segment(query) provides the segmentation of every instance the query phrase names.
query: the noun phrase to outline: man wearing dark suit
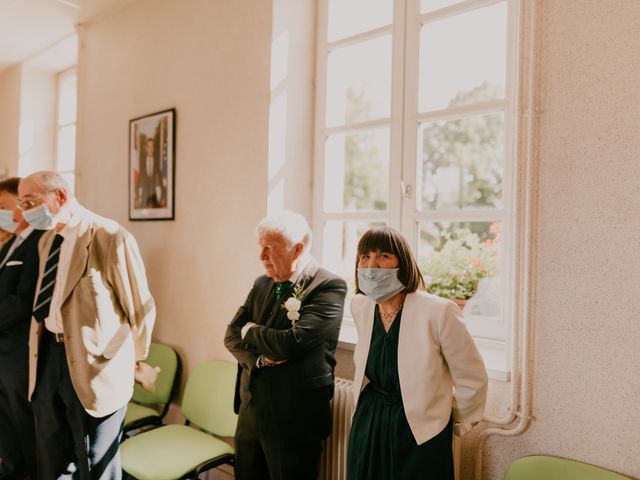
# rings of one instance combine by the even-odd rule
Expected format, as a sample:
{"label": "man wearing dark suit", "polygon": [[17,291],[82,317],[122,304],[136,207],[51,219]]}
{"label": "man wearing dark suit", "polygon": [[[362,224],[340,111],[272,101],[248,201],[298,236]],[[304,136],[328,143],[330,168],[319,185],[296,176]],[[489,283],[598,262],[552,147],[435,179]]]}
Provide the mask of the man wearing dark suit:
{"label": "man wearing dark suit", "polygon": [[28,341],[32,307],[38,275],[38,241],[42,232],[36,231],[28,225],[17,208],[17,198],[19,178],[11,178],[0,182],[0,228],[15,234],[0,250],[0,459],[0,479],[20,479],[29,474],[32,479],[36,479],[34,422],[30,404],[27,398],[28,378]]}
{"label": "man wearing dark suit", "polygon": [[342,317],[346,287],[343,279],[319,267],[308,253],[311,245],[311,233],[305,218],[288,210],[264,219],[258,226],[260,257],[266,274],[257,279],[245,302],[227,328],[224,345],[240,362],[235,409],[239,416],[235,440],[237,458],[235,478],[239,480],[317,480],[322,440],[329,435],[331,427],[330,401],[333,396],[335,353]]}
{"label": "man wearing dark suit", "polygon": [[166,206],[166,187],[163,183],[163,175],[160,166],[160,157],[155,148],[155,141],[154,137],[149,137],[144,143],[144,150],[141,152],[139,170],[137,196],[137,204],[138,208],[162,208]]}

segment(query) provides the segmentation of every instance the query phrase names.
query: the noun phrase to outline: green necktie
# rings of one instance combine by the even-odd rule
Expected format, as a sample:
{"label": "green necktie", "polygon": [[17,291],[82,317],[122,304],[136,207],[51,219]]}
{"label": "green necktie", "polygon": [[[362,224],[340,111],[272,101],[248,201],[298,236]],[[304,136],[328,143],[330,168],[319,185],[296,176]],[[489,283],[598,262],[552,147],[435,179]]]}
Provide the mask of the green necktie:
{"label": "green necktie", "polygon": [[275,282],[276,286],[276,298],[278,302],[282,300],[289,287],[292,283],[289,281],[284,281],[282,282]]}

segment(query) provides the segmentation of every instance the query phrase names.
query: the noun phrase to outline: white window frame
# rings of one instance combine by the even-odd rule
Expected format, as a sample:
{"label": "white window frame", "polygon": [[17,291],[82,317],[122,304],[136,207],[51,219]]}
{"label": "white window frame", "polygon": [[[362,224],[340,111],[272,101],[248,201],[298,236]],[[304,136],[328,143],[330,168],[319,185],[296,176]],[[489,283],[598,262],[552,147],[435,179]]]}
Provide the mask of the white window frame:
{"label": "white window frame", "polygon": [[[77,81],[77,67],[74,66],[58,73],[56,77],[56,91],[55,116],[55,120],[56,130],[54,146],[54,160],[55,168],[57,172],[64,175],[69,174],[73,175],[74,180],[76,176],[77,164],[74,160],[74,168],[71,170],[60,170],[60,160],[58,157],[58,146],[61,132],[65,127],[72,126],[76,126],[76,141],[77,139],[77,109],[74,121],[66,123],[59,123],[59,116],[61,93],[62,84],[69,76],[76,76],[76,83]],[[77,87],[76,89],[76,96],[77,94]]]}
{"label": "white window frame", "polygon": [[[314,193],[313,222],[315,251],[321,254],[323,250],[323,234],[325,222],[333,220],[346,221],[382,221],[404,233],[416,253],[419,221],[478,221],[499,220],[506,235],[501,246],[502,313],[498,330],[490,328],[471,331],[494,379],[509,380],[511,344],[510,338],[517,311],[518,284],[523,280],[516,273],[524,246],[517,242],[521,235],[523,210],[521,199],[527,194],[526,189],[517,181],[526,165],[518,165],[518,158],[523,156],[518,147],[521,136],[518,123],[520,117],[519,62],[521,0],[467,0],[424,14],[420,14],[420,0],[394,0],[393,24],[328,43],[328,0],[319,0],[318,7],[314,166]],[[425,120],[441,120],[462,115],[480,114],[504,111],[505,132],[502,209],[448,212],[432,211],[419,211],[416,203],[418,125]],[[505,98],[471,105],[418,114],[419,37],[422,24],[499,3],[507,3],[507,48]],[[324,211],[324,172],[325,142],[329,135],[340,133],[350,133],[376,126],[390,126],[389,200],[387,212],[360,212],[328,213]],[[327,57],[332,49],[375,38],[388,33],[392,34],[391,110],[389,118],[335,127],[325,127],[327,74]],[[356,341],[355,328],[346,305],[340,344],[347,347]]]}

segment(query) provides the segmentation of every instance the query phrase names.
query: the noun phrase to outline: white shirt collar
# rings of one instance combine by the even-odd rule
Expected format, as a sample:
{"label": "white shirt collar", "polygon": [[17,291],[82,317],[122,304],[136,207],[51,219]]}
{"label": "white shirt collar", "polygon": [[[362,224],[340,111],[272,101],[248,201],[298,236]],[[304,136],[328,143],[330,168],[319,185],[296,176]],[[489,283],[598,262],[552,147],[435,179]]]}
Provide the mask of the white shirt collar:
{"label": "white shirt collar", "polygon": [[302,256],[297,263],[296,269],[289,278],[289,280],[292,284],[296,284],[300,276],[306,267],[311,263],[312,259],[311,255],[303,252]]}
{"label": "white shirt collar", "polygon": [[34,228],[33,227],[29,225],[29,226],[19,233],[18,232],[17,236],[21,237],[22,240],[26,239],[34,230]]}
{"label": "white shirt collar", "polygon": [[81,222],[86,218],[88,211],[78,203],[76,198],[70,199],[67,207],[70,215],[69,220],[59,233],[62,237],[66,239],[72,236],[80,235],[84,232],[81,226]]}

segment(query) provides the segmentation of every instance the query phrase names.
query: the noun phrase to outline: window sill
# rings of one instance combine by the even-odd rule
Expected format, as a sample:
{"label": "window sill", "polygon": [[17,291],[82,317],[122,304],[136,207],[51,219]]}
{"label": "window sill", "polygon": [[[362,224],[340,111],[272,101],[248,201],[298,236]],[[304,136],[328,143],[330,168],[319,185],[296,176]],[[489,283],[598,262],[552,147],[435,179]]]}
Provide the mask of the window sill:
{"label": "window sill", "polygon": [[356,328],[355,323],[352,318],[343,318],[339,335],[338,343],[338,347],[344,349],[353,351],[358,340],[358,336]]}
{"label": "window sill", "polygon": [[[490,379],[506,382],[510,382],[510,372],[507,367],[507,347],[504,341],[473,337],[482,356]],[[344,318],[342,323],[338,341],[338,348],[353,351],[358,340],[357,331],[353,319],[349,318]]]}

